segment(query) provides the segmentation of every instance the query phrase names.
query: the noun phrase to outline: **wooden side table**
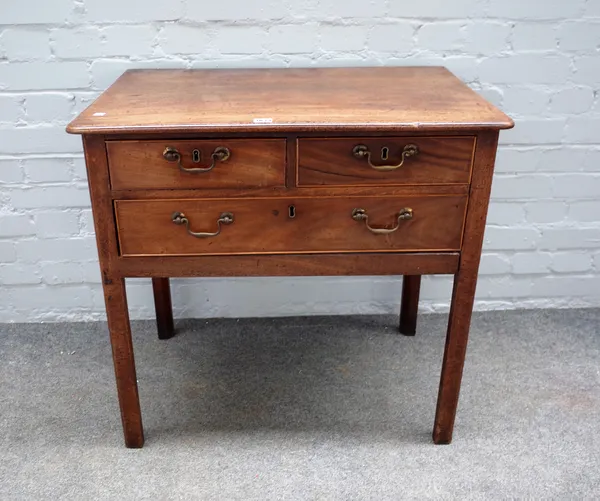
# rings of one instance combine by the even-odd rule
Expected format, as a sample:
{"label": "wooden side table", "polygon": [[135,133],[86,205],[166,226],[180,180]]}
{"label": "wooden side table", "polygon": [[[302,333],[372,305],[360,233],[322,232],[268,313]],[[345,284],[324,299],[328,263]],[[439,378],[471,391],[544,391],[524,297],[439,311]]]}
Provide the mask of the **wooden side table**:
{"label": "wooden side table", "polygon": [[435,444],[451,442],[474,298],[499,130],[513,127],[512,120],[477,95],[445,69],[437,67],[255,70],[129,70],[66,128],[69,133],[82,133],[125,441],[127,447],[141,447],[144,442],[124,277],[152,277],[160,338],[174,335],[168,277],[404,275],[399,331],[410,336],[415,333],[420,280],[423,274],[454,274],[454,284],[433,436]]}

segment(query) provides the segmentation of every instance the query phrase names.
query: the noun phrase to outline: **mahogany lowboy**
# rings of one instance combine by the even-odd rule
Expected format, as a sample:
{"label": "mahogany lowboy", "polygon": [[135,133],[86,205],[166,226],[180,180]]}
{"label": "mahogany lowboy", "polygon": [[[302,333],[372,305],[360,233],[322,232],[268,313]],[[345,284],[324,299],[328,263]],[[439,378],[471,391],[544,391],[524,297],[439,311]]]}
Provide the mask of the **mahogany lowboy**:
{"label": "mahogany lowboy", "polygon": [[477,95],[444,68],[393,68],[262,70],[129,70],[66,128],[69,133],[82,133],[125,441],[128,447],[142,447],[144,440],[124,282],[125,277],[152,277],[159,337],[166,340],[175,334],[168,277],[404,275],[400,312],[400,333],[415,335],[421,274],[453,274],[454,283],[433,435],[434,443],[449,443],[452,438],[480,258],[499,130],[513,127],[512,120]]}

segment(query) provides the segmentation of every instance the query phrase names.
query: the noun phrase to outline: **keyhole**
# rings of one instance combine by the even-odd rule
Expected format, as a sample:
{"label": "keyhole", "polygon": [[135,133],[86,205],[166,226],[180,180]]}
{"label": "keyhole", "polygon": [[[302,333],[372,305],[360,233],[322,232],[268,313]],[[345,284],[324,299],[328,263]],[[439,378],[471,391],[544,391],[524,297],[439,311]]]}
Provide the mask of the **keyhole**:
{"label": "keyhole", "polygon": [[290,205],[288,208],[288,214],[290,219],[291,219],[295,218],[296,214],[296,210],[294,205]]}
{"label": "keyhole", "polygon": [[384,160],[388,160],[389,150],[389,148],[387,147],[383,147],[381,150],[381,159]]}
{"label": "keyhole", "polygon": [[192,160],[194,163],[198,163],[200,162],[201,154],[199,150],[198,149],[194,149],[192,152]]}

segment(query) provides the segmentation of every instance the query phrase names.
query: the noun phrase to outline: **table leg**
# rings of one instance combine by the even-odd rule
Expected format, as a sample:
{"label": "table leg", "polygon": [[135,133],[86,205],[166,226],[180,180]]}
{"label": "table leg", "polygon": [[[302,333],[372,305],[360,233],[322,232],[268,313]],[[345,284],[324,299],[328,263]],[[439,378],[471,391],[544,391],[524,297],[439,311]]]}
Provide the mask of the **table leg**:
{"label": "table leg", "polygon": [[110,338],[112,347],[113,359],[120,409],[126,447],[131,448],[142,448],[144,441],[142,422],[137,383],[133,349],[124,278],[105,278],[103,285]]}
{"label": "table leg", "polygon": [[403,277],[402,293],[400,315],[399,329],[401,334],[408,336],[414,336],[416,332],[417,318],[421,281],[421,275],[409,275]]}
{"label": "table leg", "polygon": [[433,436],[434,444],[447,444],[451,442],[461,383],[474,300],[477,278],[477,271],[461,269],[455,276],[448,325],[439,390]]}
{"label": "table leg", "polygon": [[156,315],[156,320],[159,339],[168,339],[174,336],[174,326],[169,278],[152,278],[152,282]]}

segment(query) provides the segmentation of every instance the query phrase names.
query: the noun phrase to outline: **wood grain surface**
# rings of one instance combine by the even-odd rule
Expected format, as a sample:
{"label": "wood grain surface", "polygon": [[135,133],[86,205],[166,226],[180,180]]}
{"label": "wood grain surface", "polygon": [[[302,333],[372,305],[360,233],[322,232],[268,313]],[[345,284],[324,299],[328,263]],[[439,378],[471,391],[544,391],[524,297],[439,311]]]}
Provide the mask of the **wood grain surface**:
{"label": "wood grain surface", "polygon": [[492,180],[498,140],[498,132],[489,132],[479,137],[475,158],[475,165],[465,223],[465,229],[459,269],[455,275],[449,317],[433,434],[433,441],[438,444],[446,444],[451,442],[459,396],[476,288]]}
{"label": "wood grain surface", "polygon": [[271,131],[350,130],[371,129],[389,132],[411,130],[505,129],[513,126],[512,120],[465,85],[444,67],[378,67],[372,68],[252,69],[218,70],[129,70],[68,126],[68,133],[112,133],[228,131]]}
{"label": "wood grain surface", "polygon": [[[449,183],[464,184],[469,183],[475,141],[474,137],[370,137],[298,139],[298,186],[337,185],[341,186],[380,185],[443,184]],[[413,144],[418,147],[418,154],[405,159],[403,165],[397,169],[388,171],[379,171],[371,167],[365,158],[358,158],[353,155],[353,148],[358,145],[365,145],[371,153],[371,163],[376,166],[384,164],[398,165],[402,160],[402,152],[405,146]],[[385,147],[388,159],[381,159]]]}
{"label": "wood grain surface", "polygon": [[[109,162],[112,189],[208,189],[223,188],[240,189],[252,187],[262,187],[285,186],[286,139],[228,139],[206,140],[192,140],[124,141],[110,141],[106,142]],[[176,162],[167,161],[162,155],[166,147],[176,148],[181,154],[181,163],[184,168],[205,168],[210,166],[212,162],[211,155],[217,147],[227,147],[231,153],[230,158],[223,162],[217,161],[214,168],[208,172],[182,172]],[[200,162],[194,164],[192,151],[197,149],[200,154]]]}
{"label": "wood grain surface", "polygon": [[116,265],[121,275],[127,277],[237,277],[241,276],[254,277],[307,276],[371,276],[417,274],[453,274],[458,270],[459,252],[431,253],[365,253],[325,254],[286,254],[176,257],[168,256],[133,257],[120,257],[116,259]]}
{"label": "wood grain surface", "polygon": [[[116,212],[121,252],[123,256],[146,255],[185,255],[294,252],[387,251],[401,250],[410,251],[454,251],[460,249],[466,197],[456,196],[401,197],[374,197],[271,199],[116,201]],[[208,238],[197,238],[189,235],[184,225],[175,225],[170,218],[174,212],[183,212],[190,222],[190,229],[195,232],[214,232],[218,229],[217,221],[222,213],[234,213],[234,224],[223,225],[220,235]],[[377,228],[392,228],[399,223],[398,231],[387,235],[376,235],[369,231],[364,222],[353,220],[351,216],[354,207],[367,210],[370,226]],[[397,216],[402,208],[412,208],[414,215],[412,219],[397,222]],[[290,218],[290,207],[294,212]]]}

